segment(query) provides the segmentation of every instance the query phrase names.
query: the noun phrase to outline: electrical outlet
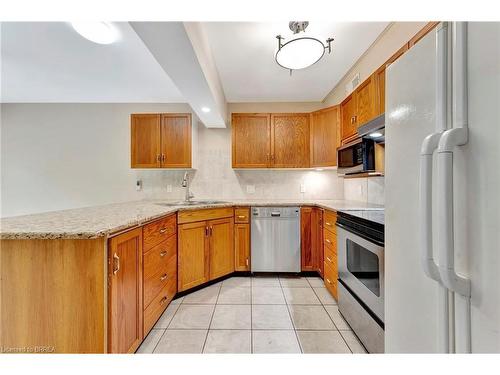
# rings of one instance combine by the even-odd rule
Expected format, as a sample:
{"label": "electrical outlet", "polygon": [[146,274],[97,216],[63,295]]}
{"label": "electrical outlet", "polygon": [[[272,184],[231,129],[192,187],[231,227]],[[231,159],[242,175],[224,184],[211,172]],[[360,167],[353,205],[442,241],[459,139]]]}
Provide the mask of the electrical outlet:
{"label": "electrical outlet", "polygon": [[142,190],[142,180],[136,180],[136,191],[138,191]]}
{"label": "electrical outlet", "polygon": [[170,193],[172,192],[172,185],[168,184],[167,187],[167,192]]}
{"label": "electrical outlet", "polygon": [[255,192],[255,185],[246,185],[246,192],[249,194],[254,194]]}
{"label": "electrical outlet", "polygon": [[300,186],[300,193],[305,193],[306,191],[306,187],[304,183],[301,183]]}

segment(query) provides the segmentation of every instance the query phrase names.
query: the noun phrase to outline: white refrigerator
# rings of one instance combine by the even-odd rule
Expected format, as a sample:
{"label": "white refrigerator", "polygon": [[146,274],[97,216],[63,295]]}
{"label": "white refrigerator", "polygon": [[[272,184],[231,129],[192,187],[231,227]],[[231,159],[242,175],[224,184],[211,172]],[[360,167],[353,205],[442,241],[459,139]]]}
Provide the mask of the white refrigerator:
{"label": "white refrigerator", "polygon": [[500,352],[500,23],[462,23],[442,23],[386,69],[385,187],[386,201],[385,236],[385,351],[389,353],[471,353]]}

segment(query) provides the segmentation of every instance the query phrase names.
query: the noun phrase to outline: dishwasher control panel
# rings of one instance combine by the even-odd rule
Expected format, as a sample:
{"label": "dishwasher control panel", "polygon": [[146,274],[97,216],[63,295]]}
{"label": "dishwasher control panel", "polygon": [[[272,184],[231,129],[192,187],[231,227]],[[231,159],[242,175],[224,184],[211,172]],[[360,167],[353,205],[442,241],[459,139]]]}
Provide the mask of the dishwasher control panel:
{"label": "dishwasher control panel", "polygon": [[291,218],[300,216],[300,209],[297,207],[252,207],[252,217],[274,217]]}

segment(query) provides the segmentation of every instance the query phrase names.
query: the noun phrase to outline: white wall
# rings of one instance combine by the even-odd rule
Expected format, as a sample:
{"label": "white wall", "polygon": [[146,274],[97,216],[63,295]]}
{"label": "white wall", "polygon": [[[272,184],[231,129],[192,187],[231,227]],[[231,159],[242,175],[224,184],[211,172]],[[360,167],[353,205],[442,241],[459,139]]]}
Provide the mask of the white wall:
{"label": "white wall", "polygon": [[[184,191],[180,186],[184,170],[134,170],[130,168],[130,112],[192,112],[188,104],[2,104],[1,145],[1,217],[143,199],[176,199],[183,198]],[[193,177],[192,189],[197,198],[238,199],[343,199],[343,180],[338,178],[335,171],[278,171],[274,170],[254,171],[234,171],[231,167],[231,129],[207,129],[193,116],[194,122],[198,131],[194,131],[193,148],[196,171],[190,172]],[[297,105],[280,103],[280,109],[287,110],[294,108],[304,111],[314,104]],[[143,190],[138,192],[134,189],[137,178],[143,181]],[[255,185],[255,194],[246,193],[247,185]],[[306,187],[306,193],[299,193],[302,182]],[[256,108],[251,106],[238,106],[238,110]],[[274,105],[266,104],[265,109],[274,109]],[[172,185],[172,192],[167,192],[167,185]]]}

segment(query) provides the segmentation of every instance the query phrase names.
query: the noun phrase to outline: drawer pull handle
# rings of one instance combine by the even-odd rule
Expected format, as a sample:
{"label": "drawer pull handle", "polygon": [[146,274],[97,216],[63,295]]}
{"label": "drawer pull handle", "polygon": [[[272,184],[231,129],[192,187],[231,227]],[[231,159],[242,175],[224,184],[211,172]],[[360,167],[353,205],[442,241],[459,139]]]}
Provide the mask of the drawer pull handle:
{"label": "drawer pull handle", "polygon": [[164,296],[160,301],[160,305],[163,305],[167,300],[167,296]]}
{"label": "drawer pull handle", "polygon": [[332,244],[332,243],[329,239],[325,239],[326,242],[330,244]]}
{"label": "drawer pull handle", "polygon": [[167,253],[166,249],[164,252],[163,250],[160,254],[161,257],[164,257]]}
{"label": "drawer pull handle", "polygon": [[165,275],[161,276],[160,280],[163,281],[169,276],[167,274],[163,274]]}
{"label": "drawer pull handle", "polygon": [[326,225],[331,226],[333,225],[329,222],[325,222]]}
{"label": "drawer pull handle", "polygon": [[160,234],[164,234],[163,233],[167,232],[168,228],[163,228],[159,230]]}
{"label": "drawer pull handle", "polygon": [[327,278],[326,277],[326,281],[330,284],[332,284],[330,280]]}
{"label": "drawer pull handle", "polygon": [[333,262],[329,257],[325,258],[327,259],[327,261],[331,262],[329,263],[333,263]]}
{"label": "drawer pull handle", "polygon": [[238,215],[237,217],[240,219],[244,219],[247,217],[244,215]]}
{"label": "drawer pull handle", "polygon": [[113,258],[113,274],[116,275],[120,269],[120,257],[116,254],[118,253],[114,253]]}

